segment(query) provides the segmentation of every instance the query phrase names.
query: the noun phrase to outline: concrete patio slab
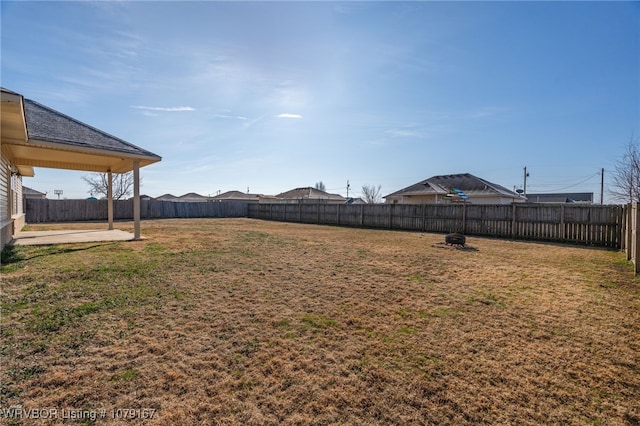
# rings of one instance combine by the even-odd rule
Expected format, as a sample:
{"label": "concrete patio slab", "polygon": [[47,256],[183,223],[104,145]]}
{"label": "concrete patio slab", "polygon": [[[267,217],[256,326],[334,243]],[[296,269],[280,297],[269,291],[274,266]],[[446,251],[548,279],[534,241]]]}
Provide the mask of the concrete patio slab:
{"label": "concrete patio slab", "polygon": [[134,239],[134,234],[125,231],[117,230],[59,230],[55,231],[30,231],[20,232],[14,235],[11,244],[16,245],[47,245],[72,243],[93,242],[129,241]]}

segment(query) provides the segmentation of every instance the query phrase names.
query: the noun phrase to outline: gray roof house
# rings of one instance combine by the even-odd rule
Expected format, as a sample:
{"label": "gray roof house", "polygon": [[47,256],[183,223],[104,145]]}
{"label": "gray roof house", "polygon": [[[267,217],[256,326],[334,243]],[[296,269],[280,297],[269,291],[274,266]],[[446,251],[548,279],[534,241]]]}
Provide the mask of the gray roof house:
{"label": "gray roof house", "polygon": [[192,192],[190,193],[184,194],[176,199],[172,200],[174,201],[187,202],[205,202],[209,200],[209,198],[205,196]]}
{"label": "gray roof house", "polygon": [[[24,213],[22,203],[22,176],[34,176],[33,167],[40,167],[97,172],[116,173],[134,172],[134,197],[133,210],[135,239],[140,238],[139,168],[160,161],[162,157],[32,100],[25,98],[20,94],[1,87],[1,111],[0,202],[0,247],[10,240],[14,231],[20,230],[24,223]],[[113,229],[113,206],[110,198],[108,212],[109,229]]]}
{"label": "gray roof house", "polygon": [[233,191],[228,191],[212,197],[212,200],[217,201],[240,201],[252,203],[258,203],[261,196],[260,194],[256,194],[246,193],[240,191],[232,190]]}
{"label": "gray roof house", "polygon": [[463,202],[475,204],[510,204],[514,202],[524,202],[525,198],[515,192],[504,187],[467,173],[462,174],[442,175],[432,177],[414,184],[385,196],[386,203],[415,204],[433,204]]}
{"label": "gray roof house", "polygon": [[303,187],[297,188],[276,195],[275,198],[270,197],[267,202],[274,203],[319,203],[342,204],[346,203],[347,199],[338,194],[333,194],[311,187]]}
{"label": "gray roof house", "polygon": [[167,193],[168,194],[164,194],[155,198],[156,200],[169,201],[173,201],[177,199],[178,197],[175,196],[175,195]]}
{"label": "gray roof house", "polygon": [[47,194],[25,186],[23,186],[22,189],[22,194],[24,198],[29,199],[45,199]]}

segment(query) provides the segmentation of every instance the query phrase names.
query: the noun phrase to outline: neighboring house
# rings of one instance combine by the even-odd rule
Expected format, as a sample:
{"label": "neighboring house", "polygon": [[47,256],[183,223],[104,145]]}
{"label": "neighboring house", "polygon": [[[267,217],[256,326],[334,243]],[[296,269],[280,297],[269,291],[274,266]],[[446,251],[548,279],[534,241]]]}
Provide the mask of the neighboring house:
{"label": "neighboring house", "polygon": [[155,200],[168,201],[175,201],[178,197],[175,196],[171,194],[164,194],[160,196],[155,198]]}
{"label": "neighboring house", "polygon": [[343,204],[348,200],[338,194],[331,194],[312,187],[305,187],[301,188],[298,188],[276,195],[275,198],[268,197],[262,202],[275,203],[316,203],[339,204]]}
{"label": "neighboring house", "polygon": [[527,194],[526,197],[528,203],[574,203],[591,204],[593,203],[594,193],[590,192],[591,193],[541,193]]}
{"label": "neighboring house", "polygon": [[254,194],[244,193],[240,191],[228,191],[213,197],[212,198],[213,201],[240,201],[252,203],[258,203],[260,199],[261,195],[259,194]]}
{"label": "neighboring house", "polygon": [[348,198],[345,204],[355,204],[353,205],[367,204],[367,202],[361,198]]}
{"label": "neighboring house", "polygon": [[[10,241],[14,232],[19,231],[24,225],[25,217],[22,203],[23,197],[22,176],[34,176],[33,167],[41,167],[106,173],[110,176],[114,173],[134,172],[134,201],[133,205],[134,227],[134,238],[140,238],[139,168],[160,161],[161,157],[34,101],[25,98],[20,94],[1,87],[0,176],[0,248]],[[109,229],[113,229],[113,200],[109,199],[108,215]]]}
{"label": "neighboring house", "polygon": [[500,185],[485,180],[470,174],[459,174],[435,176],[385,196],[386,203],[413,204],[437,204],[457,202],[465,202],[475,204],[509,204],[515,202],[524,202],[525,198],[516,193]]}
{"label": "neighboring house", "polygon": [[45,193],[40,192],[36,190],[23,186],[22,189],[22,194],[24,199],[45,199],[47,194]]}
{"label": "neighboring house", "polygon": [[174,201],[187,202],[204,202],[209,201],[209,198],[196,193],[191,192],[193,193],[188,193],[181,196],[176,199],[172,200]]}

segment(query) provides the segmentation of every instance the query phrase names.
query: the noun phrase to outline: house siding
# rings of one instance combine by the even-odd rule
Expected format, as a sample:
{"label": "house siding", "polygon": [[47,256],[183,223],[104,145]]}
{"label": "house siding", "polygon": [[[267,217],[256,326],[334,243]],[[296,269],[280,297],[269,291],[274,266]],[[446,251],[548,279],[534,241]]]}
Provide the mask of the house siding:
{"label": "house siding", "polygon": [[13,232],[13,222],[11,218],[10,207],[10,187],[11,171],[9,162],[4,156],[0,156],[0,249],[4,248],[6,243],[11,240]]}
{"label": "house siding", "polygon": [[16,230],[20,230],[25,224],[25,217],[23,205],[22,176],[12,174],[13,167],[7,158],[0,156],[0,251],[10,241]]}

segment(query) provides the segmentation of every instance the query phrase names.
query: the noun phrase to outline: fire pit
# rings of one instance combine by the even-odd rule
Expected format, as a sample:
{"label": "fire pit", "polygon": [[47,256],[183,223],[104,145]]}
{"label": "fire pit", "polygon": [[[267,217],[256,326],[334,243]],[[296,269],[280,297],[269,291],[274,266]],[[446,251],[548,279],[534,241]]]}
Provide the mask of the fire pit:
{"label": "fire pit", "polygon": [[466,238],[463,234],[457,233],[450,233],[445,236],[445,243],[448,245],[455,245],[464,247],[466,242]]}

